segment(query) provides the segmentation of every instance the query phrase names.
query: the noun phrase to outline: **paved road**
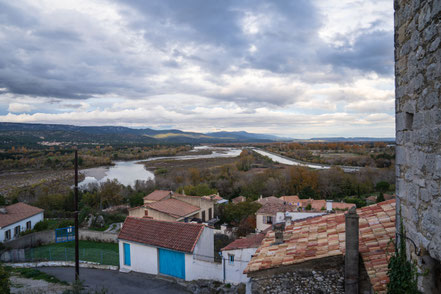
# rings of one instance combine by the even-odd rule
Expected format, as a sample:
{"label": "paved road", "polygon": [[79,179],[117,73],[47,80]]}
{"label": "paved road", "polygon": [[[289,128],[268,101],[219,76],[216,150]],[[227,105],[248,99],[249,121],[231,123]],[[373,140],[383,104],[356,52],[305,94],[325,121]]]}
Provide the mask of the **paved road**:
{"label": "paved road", "polygon": [[[191,293],[182,286],[173,282],[153,277],[154,276],[138,273],[122,273],[117,271],[80,268],[80,278],[83,282],[84,286],[86,286],[90,289],[95,289],[99,290],[105,288],[109,294],[147,293],[150,294],[170,294]],[[74,278],[74,267],[46,267],[44,268],[39,268],[39,270],[52,275],[61,280],[69,282],[73,282]]]}

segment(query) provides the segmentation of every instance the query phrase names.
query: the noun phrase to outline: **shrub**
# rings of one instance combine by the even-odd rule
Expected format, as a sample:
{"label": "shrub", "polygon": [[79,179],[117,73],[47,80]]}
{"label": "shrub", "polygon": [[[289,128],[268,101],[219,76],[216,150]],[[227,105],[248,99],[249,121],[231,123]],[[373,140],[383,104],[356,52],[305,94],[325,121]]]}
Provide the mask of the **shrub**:
{"label": "shrub", "polygon": [[2,266],[4,265],[0,265],[0,293],[10,294],[10,287],[9,272]]}
{"label": "shrub", "polygon": [[49,228],[49,222],[48,220],[45,220],[41,221],[35,224],[34,228],[32,229],[37,232],[41,231],[46,230]]}

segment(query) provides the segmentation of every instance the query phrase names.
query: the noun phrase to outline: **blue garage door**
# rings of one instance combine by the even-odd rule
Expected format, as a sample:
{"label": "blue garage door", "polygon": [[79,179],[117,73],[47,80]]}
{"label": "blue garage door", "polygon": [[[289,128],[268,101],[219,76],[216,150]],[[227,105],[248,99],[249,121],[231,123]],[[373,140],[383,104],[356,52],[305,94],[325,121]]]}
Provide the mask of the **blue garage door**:
{"label": "blue garage door", "polygon": [[185,279],[185,254],[180,252],[173,251],[164,249],[159,249],[159,272],[166,275],[173,276],[178,278]]}

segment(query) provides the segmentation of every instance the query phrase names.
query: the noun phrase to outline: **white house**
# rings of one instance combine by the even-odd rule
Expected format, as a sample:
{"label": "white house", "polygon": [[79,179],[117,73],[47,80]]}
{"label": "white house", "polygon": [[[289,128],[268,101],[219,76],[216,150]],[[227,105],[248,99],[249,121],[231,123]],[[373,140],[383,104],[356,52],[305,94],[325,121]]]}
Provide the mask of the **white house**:
{"label": "white house", "polygon": [[171,276],[188,281],[200,279],[222,280],[222,265],[218,263],[214,263],[214,237],[213,230],[203,224],[175,222],[155,220],[148,218],[127,217],[118,237],[120,257],[120,271],[133,271],[157,275],[158,274]]}
{"label": "white house", "polygon": [[236,284],[241,283],[247,283],[249,279],[246,274],[243,273],[249,262],[264,238],[265,234],[262,233],[258,234],[253,234],[248,236],[244,238],[237,239],[225,247],[221,249],[222,255],[222,260],[224,276],[224,282]]}
{"label": "white house", "polygon": [[20,234],[20,232],[33,229],[36,223],[44,219],[44,210],[24,203],[17,203],[4,207],[0,208],[0,242],[5,242],[17,238]]}

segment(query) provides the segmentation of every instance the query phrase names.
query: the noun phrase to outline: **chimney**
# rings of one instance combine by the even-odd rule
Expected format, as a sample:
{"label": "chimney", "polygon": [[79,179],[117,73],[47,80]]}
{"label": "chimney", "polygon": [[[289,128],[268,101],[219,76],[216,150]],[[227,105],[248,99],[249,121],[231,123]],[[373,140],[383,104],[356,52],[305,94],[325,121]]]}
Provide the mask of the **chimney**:
{"label": "chimney", "polygon": [[290,216],[287,212],[285,215],[285,225],[286,227],[291,225],[292,223],[292,219],[291,214]]}
{"label": "chimney", "polygon": [[332,211],[333,207],[333,201],[331,200],[326,200],[326,209],[328,212]]}
{"label": "chimney", "polygon": [[283,243],[283,235],[285,227],[285,223],[277,223],[273,225],[273,229],[275,233],[275,242],[271,245],[278,245]]}
{"label": "chimney", "polygon": [[345,246],[346,250],[345,257],[345,293],[359,293],[359,230],[359,216],[357,215],[355,207],[352,207],[345,216]]}

